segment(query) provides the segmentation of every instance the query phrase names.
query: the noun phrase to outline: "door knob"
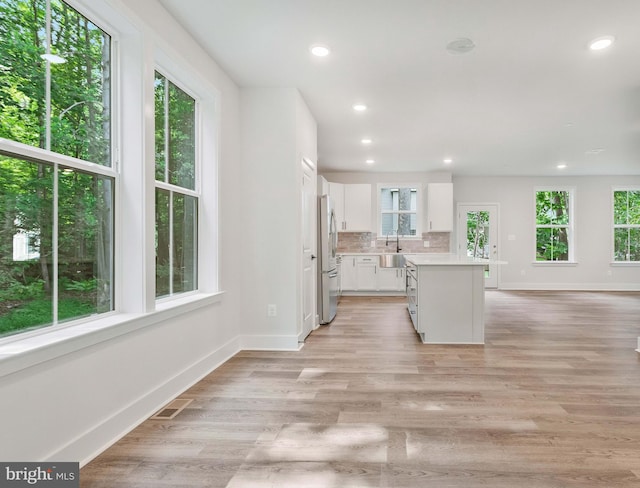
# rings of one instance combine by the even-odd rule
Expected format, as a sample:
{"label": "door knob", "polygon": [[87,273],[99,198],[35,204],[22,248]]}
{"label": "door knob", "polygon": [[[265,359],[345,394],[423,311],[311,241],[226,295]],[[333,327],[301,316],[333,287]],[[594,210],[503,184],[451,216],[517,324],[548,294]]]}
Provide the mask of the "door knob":
{"label": "door knob", "polygon": [[313,260],[317,258],[315,254],[314,256],[312,253],[311,258]]}

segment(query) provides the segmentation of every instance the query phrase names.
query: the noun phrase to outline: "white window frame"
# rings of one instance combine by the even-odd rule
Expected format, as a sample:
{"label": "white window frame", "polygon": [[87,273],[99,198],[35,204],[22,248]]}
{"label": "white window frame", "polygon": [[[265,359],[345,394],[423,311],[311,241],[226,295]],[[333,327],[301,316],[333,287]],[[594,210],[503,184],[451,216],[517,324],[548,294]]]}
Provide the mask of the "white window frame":
{"label": "white window frame", "polygon": [[615,191],[640,191],[640,186],[614,186],[611,190],[611,195],[610,199],[611,207],[611,240],[610,242],[611,250],[610,254],[611,258],[611,264],[617,266],[636,266],[640,265],[640,261],[635,261],[625,260],[623,261],[615,259],[615,239],[614,234],[616,228],[640,228],[640,225],[615,224]]}
{"label": "white window frame", "polygon": [[59,282],[57,266],[58,240],[57,208],[52,225],[52,234],[54,238],[52,243],[53,267],[52,281],[53,323],[33,329],[22,331],[0,338],[0,344],[49,333],[76,325],[109,317],[117,312],[121,292],[117,274],[119,254],[118,249],[119,231],[118,224],[119,194],[121,186],[119,164],[120,132],[117,127],[120,113],[119,80],[121,75],[119,61],[119,42],[118,31],[97,14],[76,0],[62,0],[73,9],[86,18],[94,25],[109,35],[110,43],[111,84],[110,89],[110,137],[109,166],[103,165],[11,140],[0,138],[0,149],[5,155],[50,165],[53,170],[53,204],[57,207],[59,167],[63,166],[88,174],[95,174],[113,179],[113,190],[114,195],[112,212],[114,216],[113,227],[112,270],[112,310],[93,315],[58,321]]}
{"label": "white window frame", "polygon": [[[114,211],[114,310],[0,338],[0,374],[9,374],[80,349],[161,323],[176,315],[222,302],[224,293],[220,288],[219,274],[219,179],[218,175],[221,91],[198,72],[169,41],[134,24],[122,11],[115,9],[106,1],[64,0],[111,36],[112,50],[112,133],[111,167],[95,165],[61,155],[51,155],[38,148],[0,138],[0,146],[5,152],[74,168],[113,177],[115,194]],[[200,110],[196,122],[199,144],[196,148],[196,160],[202,162],[195,178],[207,191],[201,192],[198,204],[198,248],[208,250],[198,258],[198,291],[176,295],[173,299],[155,301],[154,230],[155,197],[154,116],[153,78],[157,68],[183,89],[185,80],[193,90],[184,90],[199,101]]]}
{"label": "white window frame", "polygon": [[[576,188],[571,186],[543,186],[534,188],[533,197],[533,222],[534,226],[533,239],[533,264],[538,265],[549,265],[553,266],[572,265],[577,263],[575,252],[576,244],[576,218],[575,214],[576,202]],[[569,223],[566,225],[537,225],[537,192],[569,192]],[[567,228],[568,244],[568,260],[537,260],[537,232],[538,228]]]}
{"label": "white window frame", "polygon": [[[155,149],[154,153],[154,191],[160,189],[168,191],[170,195],[170,222],[172,222],[172,203],[174,194],[179,194],[196,198],[197,202],[196,259],[196,281],[194,289],[183,292],[173,293],[173,278],[169,280],[170,291],[168,295],[154,298],[159,304],[178,298],[199,293],[200,264],[200,245],[199,238],[201,227],[201,169],[201,111],[200,107],[201,101],[197,93],[190,89],[187,84],[179,77],[174,76],[171,69],[167,69],[158,62],[154,72],[154,80],[156,72],[162,76],[169,82],[185,93],[194,100],[195,147],[194,156],[194,190],[163,181],[155,180]],[[171,232],[169,248],[170,261],[172,261],[173,253],[173,226],[170,225]],[[168,152],[165,156],[165,178],[168,174]],[[154,265],[154,284],[156,273]]]}
{"label": "white window frame", "polygon": [[[376,196],[377,202],[377,240],[386,240],[387,236],[382,230],[382,217],[383,213],[390,214],[416,214],[416,235],[400,235],[399,237],[406,240],[422,240],[422,221],[424,217],[422,204],[423,192],[423,185],[417,182],[409,183],[378,183]],[[416,211],[382,211],[382,204],[381,191],[388,188],[410,188],[416,190]],[[395,238],[395,233],[388,236],[394,236]]]}

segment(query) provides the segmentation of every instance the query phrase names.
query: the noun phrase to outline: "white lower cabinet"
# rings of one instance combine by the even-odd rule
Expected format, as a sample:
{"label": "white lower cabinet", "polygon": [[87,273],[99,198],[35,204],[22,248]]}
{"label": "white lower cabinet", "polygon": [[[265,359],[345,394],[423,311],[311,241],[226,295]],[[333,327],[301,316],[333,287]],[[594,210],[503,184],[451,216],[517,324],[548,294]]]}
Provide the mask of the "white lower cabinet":
{"label": "white lower cabinet", "polygon": [[357,286],[356,261],[356,256],[343,256],[341,264],[341,291],[348,291],[355,290]]}
{"label": "white lower cabinet", "polygon": [[405,288],[405,272],[403,268],[381,268],[379,265],[379,254],[355,255],[342,255],[341,280],[342,285],[341,290],[347,292],[351,291],[358,292],[393,292],[396,294],[404,292]]}
{"label": "white lower cabinet", "polygon": [[407,305],[411,320],[423,343],[440,344],[484,344],[484,266],[476,264],[472,265],[445,265],[419,265],[407,268]]}
{"label": "white lower cabinet", "polygon": [[406,292],[409,314],[415,329],[419,332],[418,327],[418,289],[417,270],[414,266],[406,269]]}
{"label": "white lower cabinet", "polygon": [[356,266],[357,284],[356,290],[361,291],[375,291],[377,288],[377,283],[378,265],[379,259],[377,255],[373,255],[371,256],[362,256],[356,257]]}
{"label": "white lower cabinet", "polygon": [[402,268],[379,268],[378,273],[377,290],[382,291],[403,291],[405,288],[405,270]]}

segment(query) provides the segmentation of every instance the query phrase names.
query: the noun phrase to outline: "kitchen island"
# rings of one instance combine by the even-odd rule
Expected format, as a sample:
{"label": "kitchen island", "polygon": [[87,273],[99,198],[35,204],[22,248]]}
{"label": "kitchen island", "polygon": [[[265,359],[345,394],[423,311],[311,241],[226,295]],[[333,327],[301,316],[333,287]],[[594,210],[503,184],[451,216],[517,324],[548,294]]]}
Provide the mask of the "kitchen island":
{"label": "kitchen island", "polygon": [[484,272],[486,264],[506,264],[502,262],[484,259],[462,257],[452,254],[407,254],[406,287],[409,313],[414,326],[424,344],[484,344]]}

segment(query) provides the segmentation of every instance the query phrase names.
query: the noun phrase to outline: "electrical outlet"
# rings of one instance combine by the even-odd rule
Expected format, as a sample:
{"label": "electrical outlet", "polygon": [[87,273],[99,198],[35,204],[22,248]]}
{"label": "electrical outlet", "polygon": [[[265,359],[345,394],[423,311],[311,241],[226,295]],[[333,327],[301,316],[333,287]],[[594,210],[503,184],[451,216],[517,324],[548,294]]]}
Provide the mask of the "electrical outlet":
{"label": "electrical outlet", "polygon": [[273,317],[277,316],[277,306],[274,304],[269,304],[267,307],[267,316],[269,317]]}
{"label": "electrical outlet", "polygon": [[429,248],[430,246],[430,241],[426,240],[424,241],[423,242],[423,247],[425,248]]}

